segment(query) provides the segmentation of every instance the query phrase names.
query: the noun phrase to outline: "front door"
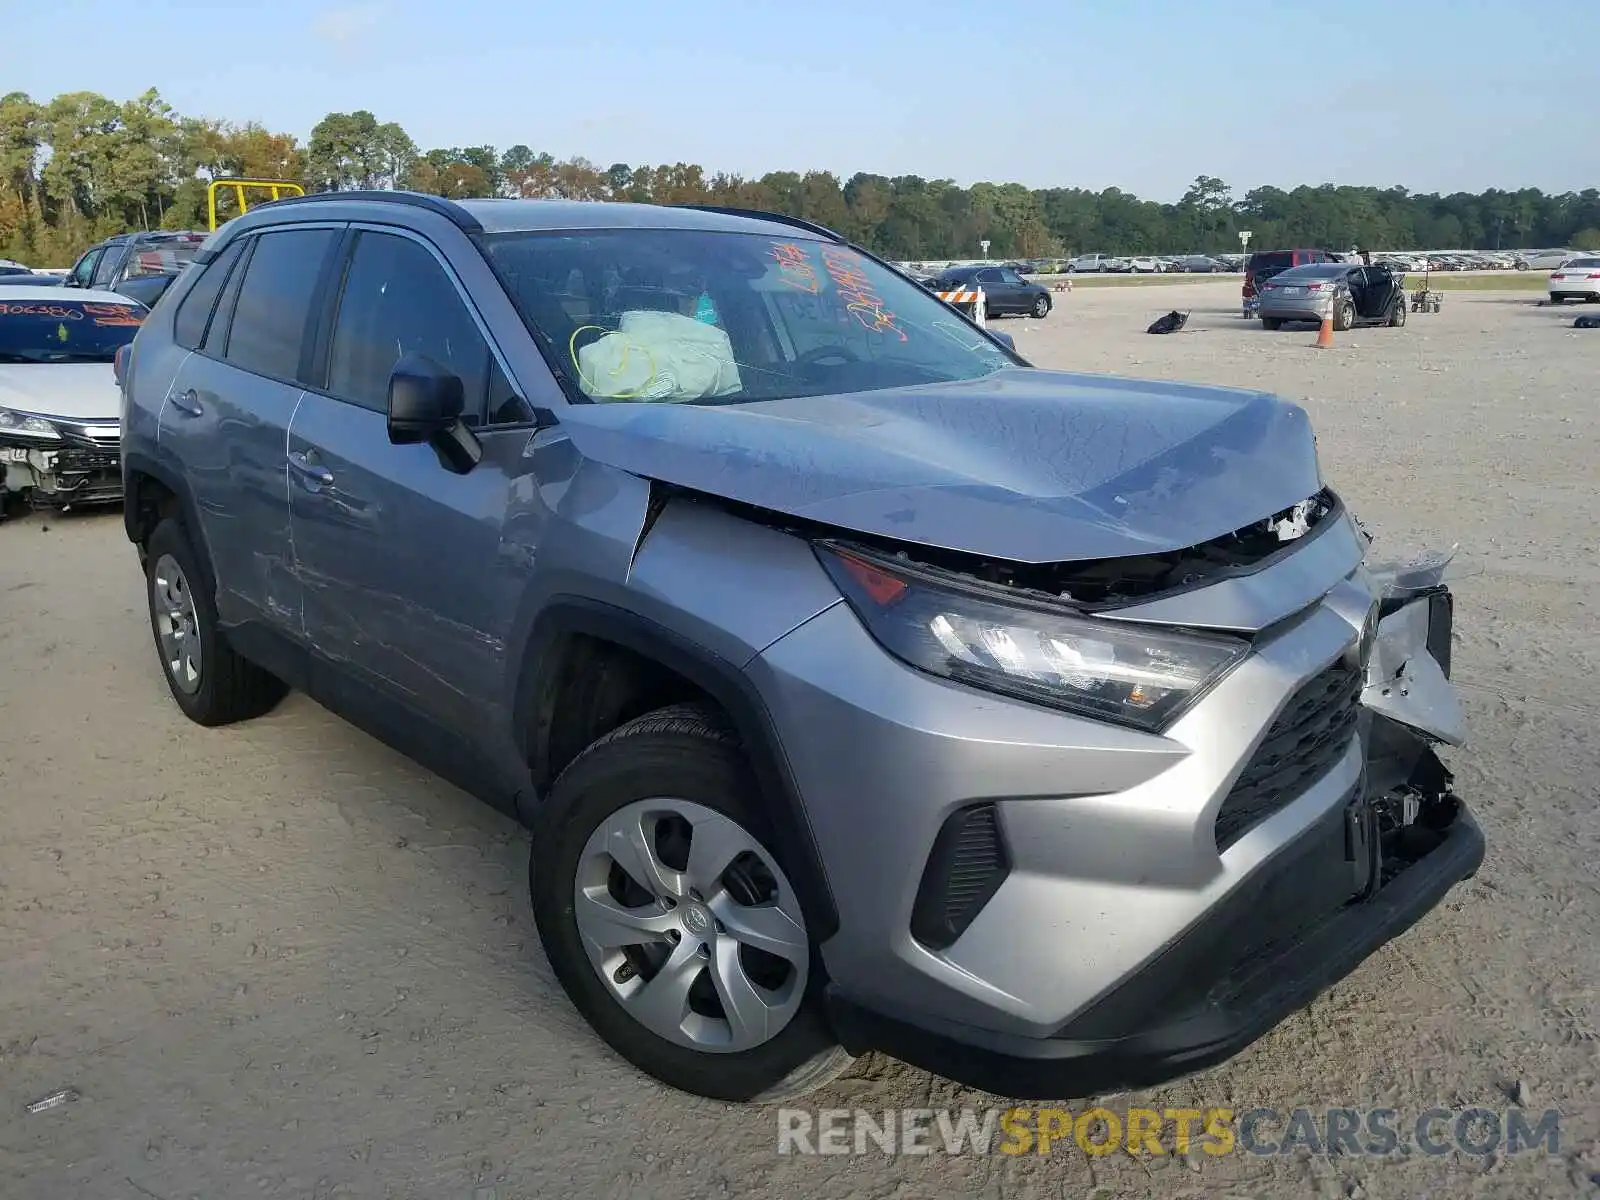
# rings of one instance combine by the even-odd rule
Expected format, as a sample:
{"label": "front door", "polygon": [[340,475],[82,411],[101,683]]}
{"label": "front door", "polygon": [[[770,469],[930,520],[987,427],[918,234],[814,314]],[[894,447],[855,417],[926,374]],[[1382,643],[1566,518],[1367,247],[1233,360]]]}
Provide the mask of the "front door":
{"label": "front door", "polygon": [[1007,289],[1002,281],[1000,269],[994,268],[983,268],[974,275],[974,284],[984,292],[986,313],[997,314],[1008,310],[1010,300],[1006,293]]}
{"label": "front door", "polygon": [[[293,540],[302,587],[306,634],[315,653],[313,690],[331,704],[349,676],[468,741],[488,736],[504,670],[505,641],[526,565],[500,556],[501,528],[515,477],[528,471],[522,451],[531,436],[506,377],[454,277],[435,248],[410,235],[364,228],[354,240],[318,386],[307,392],[295,416],[288,439]],[[468,421],[483,446],[483,459],[464,475],[449,469],[430,445],[392,445],[387,426],[388,379],[397,358],[411,352],[426,355],[463,379]]]}
{"label": "front door", "polygon": [[63,286],[71,287],[88,288],[98,265],[108,252],[106,246],[92,248],[83,254],[73,267],[63,282]]}

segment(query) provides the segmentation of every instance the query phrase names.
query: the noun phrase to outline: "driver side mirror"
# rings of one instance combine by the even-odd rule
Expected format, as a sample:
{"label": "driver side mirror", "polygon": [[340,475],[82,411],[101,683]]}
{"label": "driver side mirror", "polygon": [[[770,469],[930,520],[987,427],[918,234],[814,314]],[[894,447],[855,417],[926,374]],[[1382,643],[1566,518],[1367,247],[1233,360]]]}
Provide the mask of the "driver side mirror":
{"label": "driver side mirror", "polygon": [[1013,336],[1010,333],[991,329],[986,330],[994,340],[1001,343],[1008,350],[1015,352],[1016,348]]}
{"label": "driver side mirror", "polygon": [[432,359],[419,354],[407,353],[398,360],[391,372],[388,389],[388,433],[391,443],[398,445],[427,443],[433,445],[446,469],[465,474],[481,459],[482,449],[475,436],[461,418],[465,409],[463,384],[460,378]]}

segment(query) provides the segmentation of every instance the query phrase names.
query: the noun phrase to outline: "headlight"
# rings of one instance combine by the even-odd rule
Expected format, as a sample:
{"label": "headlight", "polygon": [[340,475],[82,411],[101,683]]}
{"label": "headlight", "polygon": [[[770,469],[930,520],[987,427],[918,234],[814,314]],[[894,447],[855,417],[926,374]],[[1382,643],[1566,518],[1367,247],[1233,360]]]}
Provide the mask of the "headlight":
{"label": "headlight", "polygon": [[0,433],[18,437],[57,441],[61,438],[60,433],[52,423],[42,418],[14,412],[0,407]]}
{"label": "headlight", "polygon": [[1082,617],[1044,601],[1034,605],[1019,597],[1000,596],[978,584],[966,585],[854,548],[818,543],[820,561],[871,634],[889,652],[914,667],[951,680],[1094,718],[1158,732],[1249,653],[1242,640]]}

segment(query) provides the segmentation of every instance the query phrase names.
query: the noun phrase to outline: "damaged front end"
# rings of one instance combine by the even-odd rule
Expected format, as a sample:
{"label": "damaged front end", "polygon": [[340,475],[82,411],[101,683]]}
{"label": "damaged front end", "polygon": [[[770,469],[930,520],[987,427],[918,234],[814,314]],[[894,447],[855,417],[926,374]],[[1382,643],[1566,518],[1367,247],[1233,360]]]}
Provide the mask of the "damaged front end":
{"label": "damaged front end", "polygon": [[1435,752],[1436,745],[1462,746],[1465,738],[1465,718],[1450,678],[1454,599],[1445,580],[1454,551],[1424,554],[1406,561],[1370,565],[1367,572],[1378,601],[1369,620],[1366,674],[1361,695],[1363,740],[1366,751],[1365,803],[1360,806],[1359,842],[1367,854],[1366,887],[1370,895],[1405,868],[1435,850],[1463,809],[1452,788],[1453,777]]}
{"label": "damaged front end", "polygon": [[16,495],[34,509],[66,509],[118,503],[123,499],[120,468],[119,423],[115,421],[69,421],[6,412],[2,415],[12,419],[0,422],[0,502]]}

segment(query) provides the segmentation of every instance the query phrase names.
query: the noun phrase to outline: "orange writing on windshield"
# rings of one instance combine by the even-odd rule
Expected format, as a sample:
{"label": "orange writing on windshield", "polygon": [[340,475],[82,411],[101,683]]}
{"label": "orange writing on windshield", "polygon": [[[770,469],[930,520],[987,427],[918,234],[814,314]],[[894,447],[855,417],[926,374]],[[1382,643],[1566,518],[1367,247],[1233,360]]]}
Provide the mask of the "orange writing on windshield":
{"label": "orange writing on windshield", "polygon": [[779,277],[785,284],[814,295],[818,293],[820,284],[815,270],[808,260],[804,248],[792,243],[773,243],[772,254],[778,263]]}
{"label": "orange writing on windshield", "polygon": [[84,303],[83,311],[92,318],[95,324],[101,326],[140,326],[144,318],[143,311],[132,306]]}
{"label": "orange writing on windshield", "polygon": [[863,271],[861,258],[852,251],[830,246],[821,252],[823,264],[851,315],[868,330],[880,333],[893,333],[903,342],[908,340],[907,334],[895,324],[895,315],[884,307],[884,303]]}

